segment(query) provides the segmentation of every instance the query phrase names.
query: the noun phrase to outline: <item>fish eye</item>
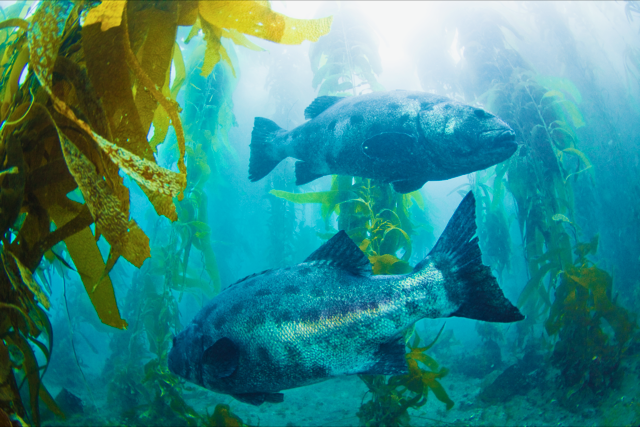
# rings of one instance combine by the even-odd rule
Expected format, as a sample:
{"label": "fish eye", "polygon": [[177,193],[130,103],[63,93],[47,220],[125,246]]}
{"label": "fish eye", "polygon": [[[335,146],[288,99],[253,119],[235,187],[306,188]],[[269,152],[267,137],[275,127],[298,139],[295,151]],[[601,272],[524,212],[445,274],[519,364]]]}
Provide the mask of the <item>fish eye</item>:
{"label": "fish eye", "polygon": [[476,109],[475,108],[474,113],[478,118],[483,118],[487,115],[485,111],[481,109]]}

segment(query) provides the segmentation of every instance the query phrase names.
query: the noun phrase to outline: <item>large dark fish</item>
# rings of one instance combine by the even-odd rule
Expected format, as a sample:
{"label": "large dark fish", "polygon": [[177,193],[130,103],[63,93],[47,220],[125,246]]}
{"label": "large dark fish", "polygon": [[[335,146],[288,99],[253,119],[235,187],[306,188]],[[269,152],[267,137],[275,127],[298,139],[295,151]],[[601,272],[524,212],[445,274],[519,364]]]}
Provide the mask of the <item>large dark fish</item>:
{"label": "large dark fish", "polygon": [[482,264],[475,223],[475,199],[470,192],[461,203],[432,251],[409,275],[371,276],[371,266],[367,257],[342,230],[297,266],[266,271],[243,279],[227,288],[209,302],[196,316],[191,324],[175,338],[168,359],[170,372],[211,390],[232,395],[239,400],[258,405],[265,401],[282,402],[283,396],[279,391],[319,382],[338,375],[361,374],[392,374],[407,373],[404,334],[419,319],[457,316],[493,322],[514,322],[524,318],[504,296],[489,268]]}
{"label": "large dark fish", "polygon": [[505,122],[481,109],[455,102],[448,98],[427,93],[410,91],[379,92],[347,98],[328,96],[317,97],[305,111],[305,117],[310,120],[288,132],[268,119],[256,117],[252,134],[249,177],[252,182],[265,177],[283,158],[292,157],[299,160],[296,164],[296,184],[301,185],[326,175],[335,174],[373,178],[392,184],[396,192],[405,193],[417,190],[428,181],[445,180],[486,168],[508,159],[516,150],[515,134]]}

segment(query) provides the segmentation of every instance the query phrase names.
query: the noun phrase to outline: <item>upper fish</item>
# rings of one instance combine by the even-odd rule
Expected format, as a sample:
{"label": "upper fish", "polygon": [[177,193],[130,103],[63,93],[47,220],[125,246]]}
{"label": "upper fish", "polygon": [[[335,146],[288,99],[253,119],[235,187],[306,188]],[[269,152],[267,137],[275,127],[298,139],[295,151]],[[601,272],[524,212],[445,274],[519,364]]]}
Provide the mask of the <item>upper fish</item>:
{"label": "upper fish", "polygon": [[367,257],[342,230],[313,253],[302,263],[295,266],[266,271],[243,279],[228,287],[204,306],[187,328],[176,336],[168,356],[168,368],[175,374],[213,391],[229,394],[242,401],[258,405],[266,401],[279,402],[284,398],[280,391],[325,380],[338,375],[361,374],[399,374],[408,372],[405,356],[405,332],[419,319],[457,316],[493,322],[513,322],[523,319],[522,314],[505,297],[489,267],[482,264],[475,223],[475,198],[469,192],[456,211],[433,249],[408,275],[371,276],[371,266]]}
{"label": "upper fish", "polygon": [[323,176],[335,174],[377,179],[391,184],[398,193],[408,193],[419,189],[428,181],[445,180],[486,168],[506,160],[516,151],[515,133],[506,123],[482,109],[463,104],[445,97],[423,92],[400,91],[378,92],[351,97],[320,96],[305,111],[305,117],[310,120],[290,131],[283,130],[273,121],[256,116],[252,133],[249,175],[251,181],[262,179],[281,161],[289,156],[298,160],[295,165],[296,185],[302,185]]}

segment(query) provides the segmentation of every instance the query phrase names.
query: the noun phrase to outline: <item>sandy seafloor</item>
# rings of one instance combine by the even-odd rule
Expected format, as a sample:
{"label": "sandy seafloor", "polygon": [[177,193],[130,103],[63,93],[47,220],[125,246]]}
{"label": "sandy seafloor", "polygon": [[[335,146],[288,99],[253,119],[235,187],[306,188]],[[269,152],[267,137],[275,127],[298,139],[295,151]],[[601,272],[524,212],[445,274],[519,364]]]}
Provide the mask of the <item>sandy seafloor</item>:
{"label": "sandy seafloor", "polygon": [[[540,385],[525,395],[515,396],[506,403],[491,405],[482,402],[478,397],[484,383],[490,382],[500,370],[483,380],[470,378],[458,373],[451,373],[440,381],[455,404],[450,411],[430,393],[427,404],[417,410],[410,410],[412,426],[450,425],[491,426],[637,426],[640,421],[640,354],[623,360],[624,377],[619,388],[612,390],[599,407],[586,406],[575,413],[564,409],[556,400],[555,378],[558,371],[547,371]],[[356,415],[367,387],[357,376],[345,376],[302,388],[285,391],[285,401],[280,404],[264,404],[258,407],[242,403],[231,398],[223,399],[245,423],[256,426],[359,426],[359,421]],[[191,402],[203,409],[207,406],[206,400],[212,397],[212,393],[206,392],[206,396],[201,393]]]}
{"label": "sandy seafloor", "polygon": [[[525,395],[516,395],[507,402],[491,405],[484,402],[479,398],[480,392],[511,364],[506,362],[503,369],[496,370],[483,379],[470,378],[460,373],[452,372],[440,381],[455,404],[449,412],[430,392],[428,402],[417,410],[410,410],[411,426],[638,426],[640,422],[640,353],[623,359],[622,368],[624,375],[618,387],[611,390],[598,406],[585,405],[572,412],[562,407],[557,400],[556,378],[558,371],[547,369],[539,378],[537,386]],[[367,387],[357,376],[344,376],[309,386],[284,391],[285,399],[283,403],[277,404],[266,403],[257,407],[237,401],[231,397],[195,387],[183,397],[201,414],[212,413],[216,404],[223,403],[230,405],[232,412],[241,417],[244,422],[252,426],[360,426],[357,414]],[[84,416],[77,415],[65,420],[49,420],[42,425],[103,425],[105,420],[86,404]],[[109,414],[109,408],[102,407],[99,412],[113,421],[119,417],[115,414]],[[99,406],[102,400],[98,389],[93,397]]]}

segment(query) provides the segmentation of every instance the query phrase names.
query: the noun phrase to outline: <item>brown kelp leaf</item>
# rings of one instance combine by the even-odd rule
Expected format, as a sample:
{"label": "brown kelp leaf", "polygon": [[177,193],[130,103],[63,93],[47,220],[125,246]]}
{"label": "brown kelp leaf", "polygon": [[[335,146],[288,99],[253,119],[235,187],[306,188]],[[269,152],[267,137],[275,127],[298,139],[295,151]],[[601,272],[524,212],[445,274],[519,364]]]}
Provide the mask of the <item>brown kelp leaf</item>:
{"label": "brown kelp leaf", "polygon": [[[162,95],[165,97],[169,96],[168,88],[170,76],[171,65],[176,37],[177,25],[177,2],[167,2],[162,9],[155,7],[146,7],[135,11],[135,24],[138,29],[136,33],[145,41],[137,51],[137,56],[142,70],[153,83],[156,88],[162,89]],[[142,129],[148,133],[158,103],[154,94],[148,90],[144,90],[139,86],[144,83],[139,80],[136,88],[135,103],[139,113]],[[137,41],[132,39],[131,46],[138,45]],[[130,17],[133,11],[128,11]],[[129,7],[134,7],[130,2]]]}
{"label": "brown kelp leaf", "polygon": [[135,266],[140,267],[146,258],[150,257],[149,239],[133,220],[128,220],[127,216],[120,210],[119,200],[115,197],[105,181],[98,176],[94,166],[66,136],[63,132],[59,132],[61,147],[70,172],[74,177],[83,195],[85,201],[96,223],[96,232],[102,233],[113,248]]}
{"label": "brown kelp leaf", "polygon": [[379,256],[370,256],[369,259],[372,265],[372,270],[374,275],[402,274],[406,274],[412,270],[411,266],[405,261],[399,259],[393,255],[387,254]]}
{"label": "brown kelp leaf", "polygon": [[39,367],[35,356],[33,350],[29,344],[18,332],[14,330],[6,335],[5,340],[19,349],[23,356],[22,370],[23,370],[29,386],[29,391],[32,417],[35,425],[40,425],[39,402],[38,395],[40,383]]}
{"label": "brown kelp leaf", "polygon": [[155,192],[172,197],[176,197],[186,186],[186,176],[161,167],[154,162],[141,158],[126,150],[115,145],[94,133],[94,138],[101,148],[119,168],[132,178],[142,185]]}
{"label": "brown kelp leaf", "polygon": [[25,183],[25,166],[22,149],[20,142],[12,133],[9,133],[6,138],[0,141],[0,176],[0,232],[3,236],[8,229],[13,226],[19,214],[23,203]]}
{"label": "brown kelp leaf", "polygon": [[37,9],[31,19],[31,23],[28,32],[29,56],[29,64],[45,89],[50,93],[51,91],[51,77],[55,63],[62,41],[61,36],[64,30],[68,16],[69,16],[74,6],[74,2],[43,2]]}
{"label": "brown kelp leaf", "polygon": [[38,301],[40,303],[48,310],[50,307],[50,303],[48,298],[40,286],[35,280],[32,275],[31,271],[26,267],[21,262],[16,255],[11,252],[9,252],[13,258],[18,268],[21,277],[23,282],[29,289],[34,295]]}
{"label": "brown kelp leaf", "polygon": [[[125,13],[122,27],[124,31],[123,36],[123,43],[124,57],[127,64],[141,85],[150,92],[161,107],[165,109],[171,120],[176,136],[179,151],[178,168],[181,173],[186,175],[186,166],[184,162],[185,154],[185,139],[184,132],[179,115],[179,105],[173,99],[165,97],[156,87],[154,83],[142,68],[135,55],[131,49],[127,19],[127,13]],[[183,197],[182,193],[177,197],[180,201]],[[150,148],[147,142],[146,147]],[[146,133],[145,135],[145,143],[146,141]]]}
{"label": "brown kelp leaf", "polygon": [[184,0],[178,2],[178,19],[177,24],[180,26],[191,26],[195,25],[198,15],[198,1]]}
{"label": "brown kelp leaf", "polygon": [[[105,268],[105,264],[90,227],[86,227],[80,231],[66,238],[65,244],[78,272],[90,299],[102,323],[120,329],[126,329],[127,323],[120,316],[112,284],[108,274],[102,278],[97,287],[93,289]],[[57,228],[61,228],[78,215],[82,208],[81,204],[69,200],[70,204],[77,205],[76,209],[68,209],[55,204],[49,208],[49,212]]]}
{"label": "brown kelp leaf", "polygon": [[234,1],[211,1],[203,0],[199,2],[199,16],[211,24],[220,28],[235,29],[242,33],[282,44],[299,44],[306,40],[316,41],[322,36],[328,33],[331,27],[332,17],[310,20],[289,18],[272,10],[259,2],[251,1],[238,2]]}
{"label": "brown kelp leaf", "polygon": [[183,84],[186,79],[186,69],[181,49],[178,43],[175,41],[173,51],[173,64],[175,68],[175,75],[173,84],[171,85],[170,92],[172,99],[176,100],[179,91]]}
{"label": "brown kelp leaf", "polygon": [[264,49],[252,42],[245,36],[237,30],[233,28],[228,30],[226,29],[222,29],[222,37],[229,38],[237,45],[246,47],[251,50],[258,51],[264,51]]}
{"label": "brown kelp leaf", "polygon": [[222,59],[229,65],[235,78],[235,72],[232,65],[231,60],[221,43],[222,29],[203,20],[201,20],[202,29],[204,34],[204,38],[206,45],[204,60],[202,67],[201,75],[207,77],[213,70],[216,64]]}
{"label": "brown kelp leaf", "polygon": [[84,22],[84,25],[89,25],[97,23],[101,24],[100,30],[104,32],[114,27],[120,26],[121,24],[123,12],[126,5],[126,1],[103,1],[102,3],[89,11]]}
{"label": "brown kelp leaf", "polygon": [[447,375],[448,371],[447,369],[443,369],[439,372],[427,372],[423,373],[423,383],[431,389],[435,395],[437,399],[444,403],[445,403],[447,411],[453,407],[455,403],[451,400],[443,387],[437,380]]}

